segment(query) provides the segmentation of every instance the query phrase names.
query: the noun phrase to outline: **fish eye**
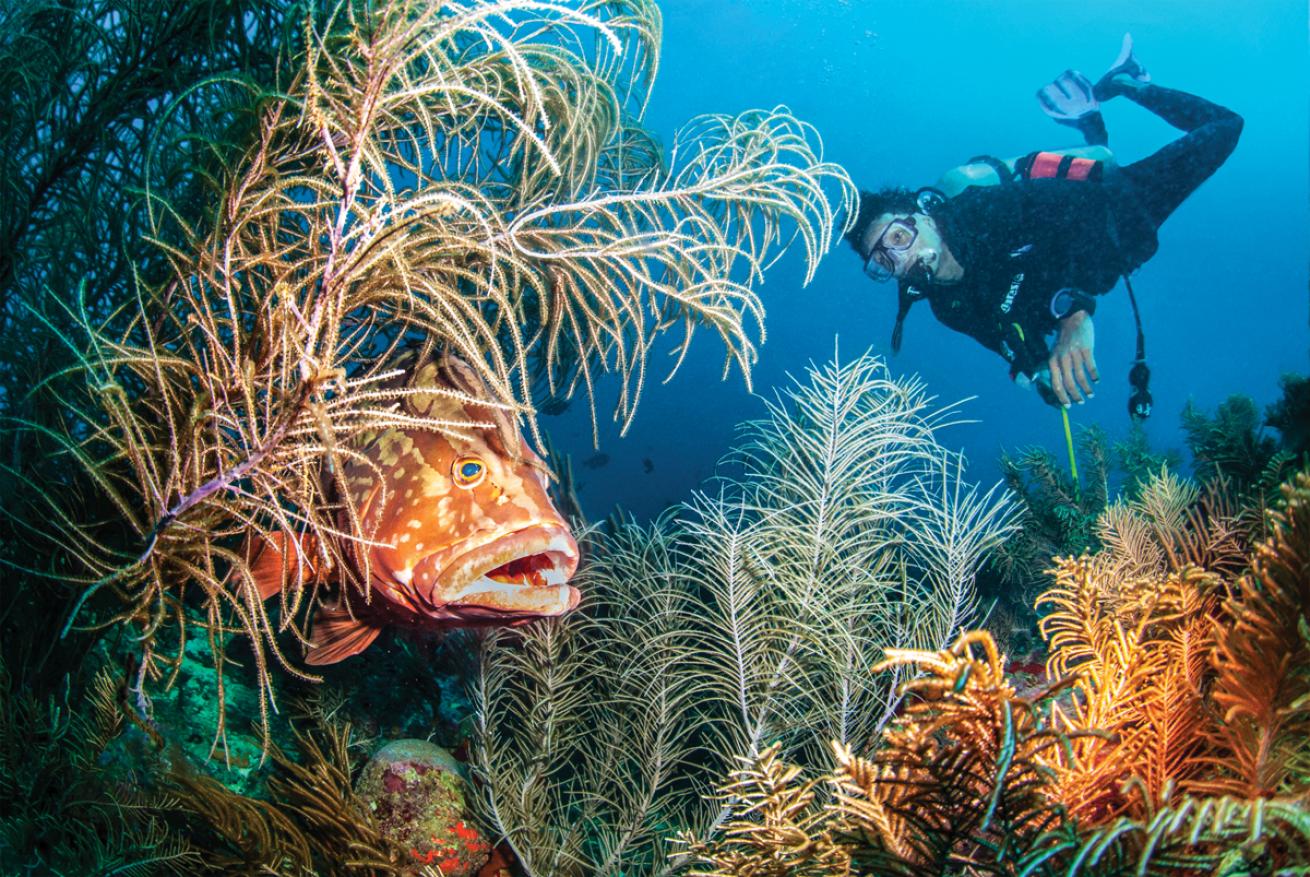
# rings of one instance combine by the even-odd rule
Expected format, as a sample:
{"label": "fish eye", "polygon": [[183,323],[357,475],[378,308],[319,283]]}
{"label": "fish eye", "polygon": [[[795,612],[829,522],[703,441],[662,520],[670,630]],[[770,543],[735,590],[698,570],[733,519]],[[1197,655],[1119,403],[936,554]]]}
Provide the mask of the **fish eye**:
{"label": "fish eye", "polygon": [[485,463],[477,457],[467,456],[456,459],[452,465],[452,479],[457,486],[468,489],[475,487],[482,482],[486,473]]}

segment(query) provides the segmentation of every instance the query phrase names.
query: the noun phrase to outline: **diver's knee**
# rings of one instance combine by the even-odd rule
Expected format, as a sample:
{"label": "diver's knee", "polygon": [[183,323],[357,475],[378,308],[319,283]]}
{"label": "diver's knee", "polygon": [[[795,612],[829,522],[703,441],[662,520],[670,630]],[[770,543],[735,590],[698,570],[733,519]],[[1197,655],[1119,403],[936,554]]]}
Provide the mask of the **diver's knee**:
{"label": "diver's knee", "polygon": [[1218,137],[1222,145],[1225,158],[1235,149],[1244,127],[1244,118],[1233,112],[1230,117],[1223,120],[1219,126],[1220,132]]}

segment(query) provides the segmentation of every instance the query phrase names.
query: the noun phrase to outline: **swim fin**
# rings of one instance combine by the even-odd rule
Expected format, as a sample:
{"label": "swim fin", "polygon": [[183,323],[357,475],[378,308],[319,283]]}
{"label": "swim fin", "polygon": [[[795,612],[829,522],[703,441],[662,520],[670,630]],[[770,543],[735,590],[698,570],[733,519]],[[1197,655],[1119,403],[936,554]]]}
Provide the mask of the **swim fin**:
{"label": "swim fin", "polygon": [[1084,74],[1075,70],[1066,70],[1052,82],[1038,90],[1037,97],[1044,111],[1059,123],[1076,125],[1077,121],[1090,113],[1099,112],[1099,103],[1093,92],[1093,86]]}
{"label": "swim fin", "polygon": [[1037,97],[1044,112],[1058,122],[1078,129],[1089,145],[1104,145],[1109,141],[1092,84],[1084,74],[1075,70],[1066,70],[1051,83],[1038,90]]}
{"label": "swim fin", "polygon": [[1106,72],[1093,87],[1093,96],[1101,102],[1123,93],[1124,87],[1122,77],[1141,83],[1151,82],[1150,74],[1134,54],[1134,45],[1131,33],[1125,33],[1118,56]]}

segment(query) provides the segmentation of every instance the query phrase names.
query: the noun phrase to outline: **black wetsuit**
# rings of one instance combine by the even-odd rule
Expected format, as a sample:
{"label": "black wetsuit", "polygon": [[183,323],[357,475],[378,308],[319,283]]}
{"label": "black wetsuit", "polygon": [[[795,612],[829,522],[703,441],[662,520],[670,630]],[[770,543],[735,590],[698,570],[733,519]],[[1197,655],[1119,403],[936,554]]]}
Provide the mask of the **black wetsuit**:
{"label": "black wetsuit", "polygon": [[1126,96],[1187,133],[1148,157],[1118,169],[1109,169],[1102,180],[1028,179],[966,189],[932,211],[947,246],[965,271],[960,283],[919,285],[903,291],[925,297],[942,324],[971,336],[1009,361],[1012,374],[1034,375],[1049,359],[1047,336],[1057,328],[1057,320],[1077,310],[1094,311],[1094,297],[1110,291],[1120,276],[1137,268],[1157,251],[1157,228],[1233,152],[1243,124],[1240,115],[1191,94],[1146,84]]}

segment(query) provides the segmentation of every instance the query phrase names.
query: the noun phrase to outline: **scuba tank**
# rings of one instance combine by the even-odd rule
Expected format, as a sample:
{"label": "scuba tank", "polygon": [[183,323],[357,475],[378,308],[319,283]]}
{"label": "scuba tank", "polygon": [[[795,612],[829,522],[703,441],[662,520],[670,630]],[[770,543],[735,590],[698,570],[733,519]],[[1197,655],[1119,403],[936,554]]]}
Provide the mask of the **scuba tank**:
{"label": "scuba tank", "polygon": [[1104,162],[1100,160],[1077,156],[1073,154],[1041,151],[1026,155],[1015,162],[1014,179],[1026,179],[1049,178],[1096,182],[1104,177]]}
{"label": "scuba tank", "polygon": [[[1106,148],[1093,146],[1062,150],[1038,150],[1011,160],[1004,160],[988,155],[975,156],[967,163],[944,173],[935,186],[922,189],[915,196],[923,213],[930,215],[933,209],[971,186],[1009,185],[1019,181],[1035,179],[1065,179],[1083,182],[1100,182],[1105,178],[1107,166],[1114,167],[1112,156]],[[1145,420],[1152,413],[1153,401],[1149,387],[1150,369],[1146,361],[1144,332],[1134,290],[1126,267],[1120,272],[1128,293],[1136,328],[1136,354],[1128,377],[1132,392],[1128,402],[1128,415],[1135,421]],[[892,336],[892,353],[899,352],[903,336],[903,324],[913,303],[924,296],[911,282],[903,281],[898,287],[898,309]],[[1110,236],[1117,250],[1121,250],[1113,215],[1106,217]]]}

